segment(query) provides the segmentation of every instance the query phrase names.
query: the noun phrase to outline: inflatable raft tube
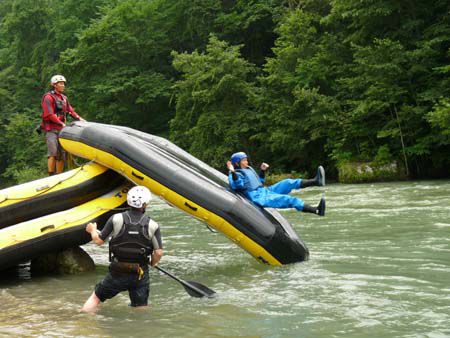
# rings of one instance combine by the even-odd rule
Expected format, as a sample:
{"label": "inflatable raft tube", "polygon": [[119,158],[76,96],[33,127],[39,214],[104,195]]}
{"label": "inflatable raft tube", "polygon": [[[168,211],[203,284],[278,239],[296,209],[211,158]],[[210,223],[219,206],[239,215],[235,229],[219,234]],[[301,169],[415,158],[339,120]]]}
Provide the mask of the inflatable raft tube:
{"label": "inflatable raft tube", "polygon": [[[161,137],[145,133],[128,127],[108,125],[103,125],[117,129],[125,133],[125,134],[137,137],[159,148],[163,149],[173,157],[183,162],[188,166],[193,168],[204,176],[205,176],[229,190],[228,177],[221,172],[213,168],[190,154],[166,139]],[[305,243],[304,243],[293,229],[290,223],[281,215],[277,209],[271,208],[263,208],[255,206],[264,213],[266,218],[275,219],[284,230],[288,234],[292,241],[299,243],[303,248],[305,252],[306,260],[309,256],[309,251]],[[245,198],[241,193],[240,195]]]}
{"label": "inflatable raft tube", "polygon": [[148,140],[153,136],[139,132],[132,133],[129,128],[123,128],[86,122],[76,122],[61,131],[59,140],[63,147],[72,154],[95,161],[116,171],[137,184],[144,185],[171,204],[205,222],[225,235],[260,261],[272,265],[279,265],[303,261],[308,258],[308,249],[280,214],[270,212],[256,206],[240,195],[230,190],[225,178],[207,174],[206,165],[195,165],[181,156],[177,155],[170,143],[152,142]]}
{"label": "inflatable raft tube", "polygon": [[[162,149],[171,156],[179,161],[181,161],[187,166],[193,168],[202,175],[212,180],[229,191],[228,177],[221,172],[213,168],[190,154],[166,139],[158,136],[145,133],[131,128],[120,126],[101,124],[97,125],[116,129],[123,132],[127,135],[137,137],[146,142],[153,145],[158,148]],[[304,252],[304,260],[309,259],[309,251],[306,245],[294,230],[289,222],[281,215],[277,209],[271,208],[263,208],[253,205],[262,212],[263,212],[265,217],[272,220],[273,223],[278,223],[289,236],[291,241],[302,247]],[[239,195],[245,199],[244,195],[233,192],[238,195]]]}
{"label": "inflatable raft tube", "polygon": [[6,189],[0,190],[0,229],[19,223],[63,210],[71,208],[101,196],[125,181],[123,177],[105,167],[95,163],[88,163],[76,169],[61,174],[48,177],[12,187]]}
{"label": "inflatable raft tube", "polygon": [[91,240],[90,236],[85,230],[85,226],[90,222],[97,222],[99,227],[104,225],[110,216],[126,206],[126,193],[130,187],[130,183],[128,182],[117,186],[109,192],[97,198],[70,209],[14,225],[0,230],[0,271],[32,259],[49,252],[57,252],[72,247],[84,244]]}

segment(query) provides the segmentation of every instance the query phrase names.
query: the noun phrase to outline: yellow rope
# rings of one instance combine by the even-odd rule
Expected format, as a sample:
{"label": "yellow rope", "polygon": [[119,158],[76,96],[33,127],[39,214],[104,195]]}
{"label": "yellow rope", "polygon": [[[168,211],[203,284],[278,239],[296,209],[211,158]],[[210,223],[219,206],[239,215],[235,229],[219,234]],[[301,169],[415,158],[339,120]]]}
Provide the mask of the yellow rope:
{"label": "yellow rope", "polygon": [[51,190],[57,186],[57,185],[61,184],[66,181],[73,178],[74,177],[82,171],[84,166],[89,164],[93,162],[94,161],[91,161],[87,163],[82,165],[79,170],[74,173],[70,176],[62,180],[56,182],[54,185],[46,187],[45,189],[41,190],[37,193],[32,195],[20,197],[12,198],[7,197],[9,196],[4,197],[0,202],[0,204],[1,204],[8,200],[23,200],[33,198],[41,195]]}

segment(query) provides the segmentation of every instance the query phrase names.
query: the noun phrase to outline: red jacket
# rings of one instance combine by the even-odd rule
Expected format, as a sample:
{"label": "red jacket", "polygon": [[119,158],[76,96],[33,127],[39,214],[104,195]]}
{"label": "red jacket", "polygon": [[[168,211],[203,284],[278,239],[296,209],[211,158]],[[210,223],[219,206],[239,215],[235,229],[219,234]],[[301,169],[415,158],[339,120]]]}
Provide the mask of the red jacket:
{"label": "red jacket", "polygon": [[66,113],[70,114],[74,119],[80,119],[80,116],[76,113],[65,95],[57,93],[53,90],[43,95],[41,104],[42,108],[42,122],[41,126],[44,131],[57,130],[61,130],[66,122]]}

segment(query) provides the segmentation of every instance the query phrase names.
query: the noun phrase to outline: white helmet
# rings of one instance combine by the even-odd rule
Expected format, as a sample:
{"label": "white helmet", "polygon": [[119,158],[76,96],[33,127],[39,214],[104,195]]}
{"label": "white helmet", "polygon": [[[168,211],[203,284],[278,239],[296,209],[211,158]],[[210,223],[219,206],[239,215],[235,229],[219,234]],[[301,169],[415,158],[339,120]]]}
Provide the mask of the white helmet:
{"label": "white helmet", "polygon": [[151,201],[152,197],[151,193],[148,188],[147,188],[143,186],[136,186],[132,188],[128,191],[127,198],[127,202],[129,206],[136,208],[142,208],[144,204],[148,204]]}
{"label": "white helmet", "polygon": [[66,82],[66,80],[64,76],[62,75],[56,75],[52,76],[51,80],[51,84],[53,85],[59,82]]}

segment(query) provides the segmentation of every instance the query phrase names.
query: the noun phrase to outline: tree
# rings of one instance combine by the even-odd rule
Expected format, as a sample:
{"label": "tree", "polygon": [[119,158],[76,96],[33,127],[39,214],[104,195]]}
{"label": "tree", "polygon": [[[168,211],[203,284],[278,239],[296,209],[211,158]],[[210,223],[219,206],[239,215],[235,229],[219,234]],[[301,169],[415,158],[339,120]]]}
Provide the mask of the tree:
{"label": "tree", "polygon": [[325,164],[327,156],[325,151],[328,130],[333,127],[329,124],[339,112],[339,105],[334,98],[336,84],[335,80],[340,71],[339,66],[345,56],[345,50],[333,35],[324,33],[324,29],[320,21],[323,9],[323,2],[316,2],[315,7],[307,3],[309,11],[298,8],[288,11],[277,29],[279,36],[275,43],[274,52],[275,56],[268,59],[264,69],[265,73],[260,79],[262,89],[258,101],[258,108],[261,112],[261,118],[269,128],[260,130],[256,137],[264,146],[265,152],[271,154],[270,160],[276,163],[277,167],[287,170],[294,168],[310,169],[320,163]]}
{"label": "tree", "polygon": [[219,168],[223,166],[224,161],[235,149],[243,149],[251,153],[254,146],[251,136],[255,133],[255,117],[252,104],[252,98],[256,90],[252,82],[255,70],[254,66],[242,58],[239,51],[240,46],[230,46],[226,42],[218,40],[215,36],[211,36],[205,52],[181,53],[173,52],[175,69],[182,73],[182,77],[175,85],[176,113],[174,118],[171,122],[171,139],[185,149],[206,162]]}
{"label": "tree", "polygon": [[214,33],[221,39],[229,42],[234,45],[242,45],[241,53],[244,58],[259,66],[264,64],[267,57],[272,55],[271,49],[276,38],[276,34],[274,30],[276,26],[276,19],[280,14],[283,7],[283,1],[279,0],[237,0],[235,1],[222,1],[222,7],[215,20]]}

